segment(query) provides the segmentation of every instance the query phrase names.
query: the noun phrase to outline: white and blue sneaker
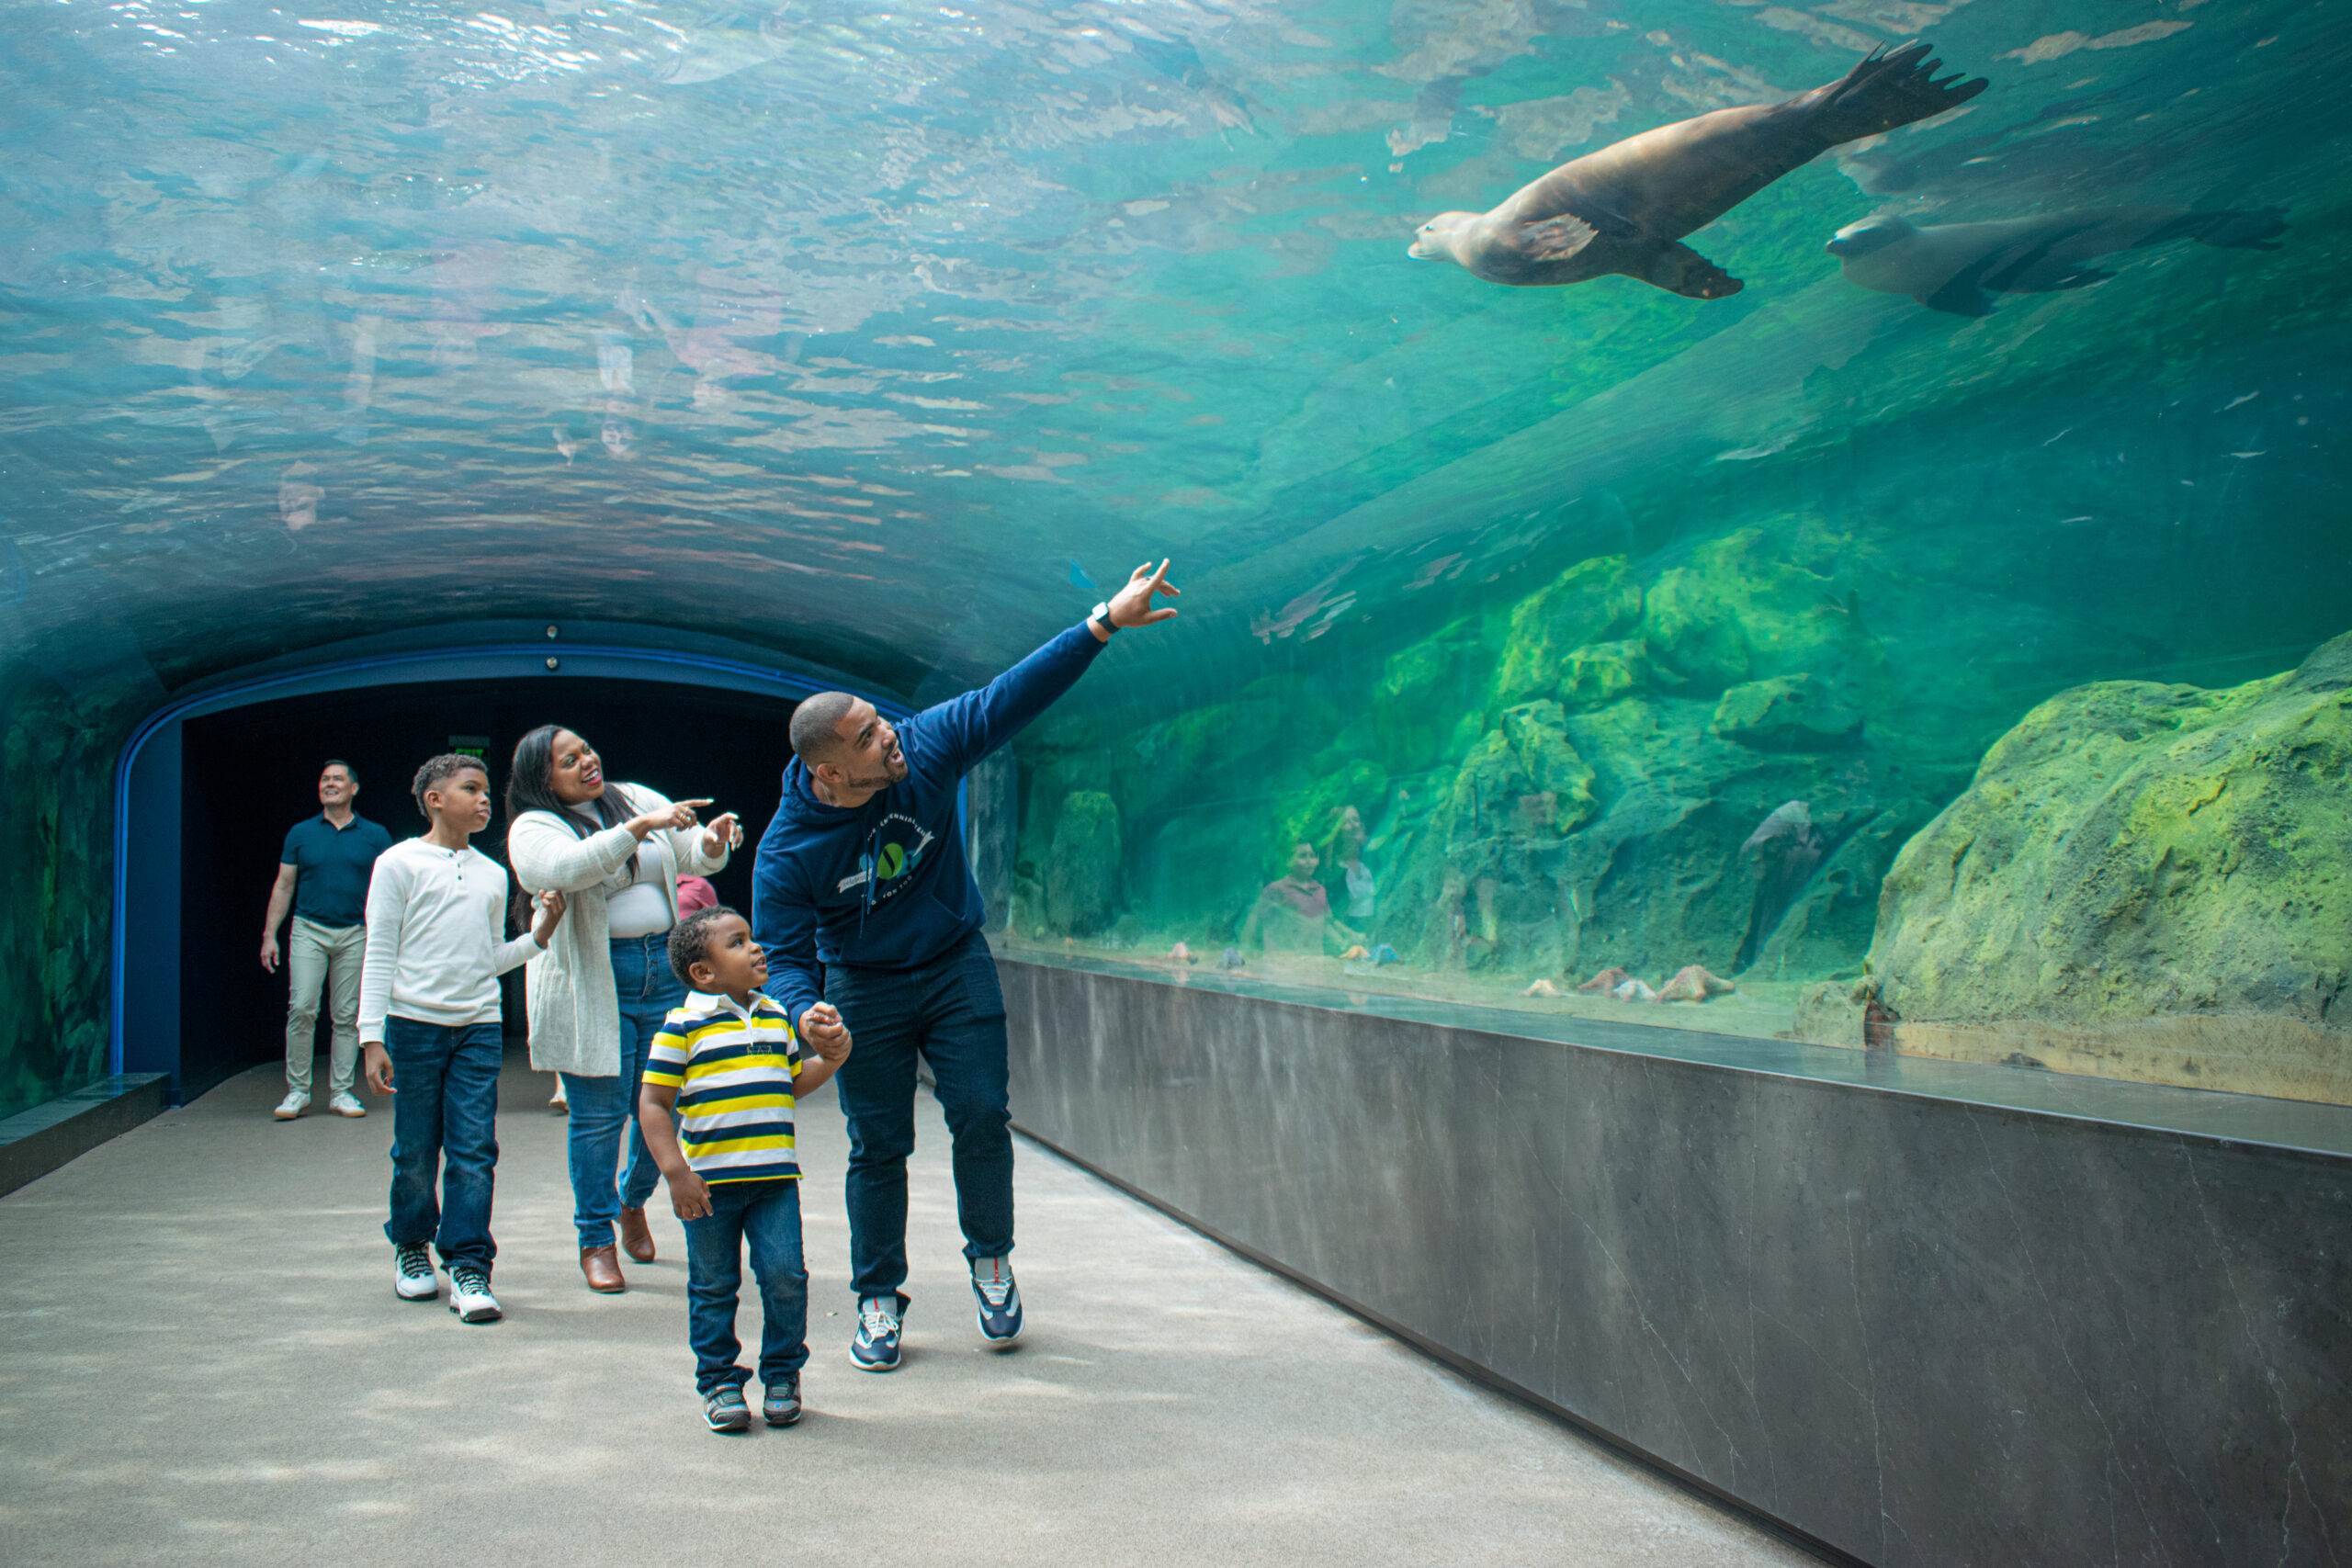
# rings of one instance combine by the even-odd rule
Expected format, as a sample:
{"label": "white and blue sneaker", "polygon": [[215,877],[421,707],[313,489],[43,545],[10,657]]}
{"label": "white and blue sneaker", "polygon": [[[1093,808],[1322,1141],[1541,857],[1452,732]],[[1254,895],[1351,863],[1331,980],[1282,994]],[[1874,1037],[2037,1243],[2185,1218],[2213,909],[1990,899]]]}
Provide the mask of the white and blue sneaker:
{"label": "white and blue sneaker", "polygon": [[400,1299],[415,1302],[437,1300],[439,1290],[428,1244],[419,1242],[395,1245],[395,1292]]}
{"label": "white and blue sneaker", "polygon": [[978,1320],[981,1333],[991,1344],[1007,1345],[1017,1338],[1023,1328],[1023,1308],[1016,1283],[1007,1258],[972,1259],[972,1287],[978,1302]]}
{"label": "white and blue sneaker", "polygon": [[900,1363],[900,1339],[906,1298],[895,1292],[891,1296],[862,1298],[859,1303],[859,1325],[851,1348],[853,1361],[862,1371],[883,1372],[896,1369]]}
{"label": "white and blue sneaker", "polygon": [[458,1264],[449,1269],[450,1281],[449,1310],[467,1324],[480,1324],[496,1321],[503,1314],[491,1289],[488,1278],[479,1268],[466,1264]]}

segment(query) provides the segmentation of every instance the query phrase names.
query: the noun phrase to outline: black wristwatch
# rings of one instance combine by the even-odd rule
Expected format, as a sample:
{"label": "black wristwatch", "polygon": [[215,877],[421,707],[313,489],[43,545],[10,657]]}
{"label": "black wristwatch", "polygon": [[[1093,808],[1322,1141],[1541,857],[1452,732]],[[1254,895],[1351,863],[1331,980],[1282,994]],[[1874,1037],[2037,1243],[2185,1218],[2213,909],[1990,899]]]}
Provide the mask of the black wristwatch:
{"label": "black wristwatch", "polygon": [[1102,626],[1105,637],[1115,634],[1118,628],[1111,617],[1109,603],[1105,601],[1099,603],[1091,610],[1087,618],[1090,624],[1099,621]]}

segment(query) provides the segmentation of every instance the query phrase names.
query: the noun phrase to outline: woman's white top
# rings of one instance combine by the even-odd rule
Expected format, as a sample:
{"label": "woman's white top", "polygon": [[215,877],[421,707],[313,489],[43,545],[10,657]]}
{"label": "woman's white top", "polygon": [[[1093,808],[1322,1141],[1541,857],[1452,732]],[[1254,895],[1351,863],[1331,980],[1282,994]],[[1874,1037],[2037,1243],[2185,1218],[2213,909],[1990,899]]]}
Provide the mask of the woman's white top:
{"label": "woman's white top", "polygon": [[447,1027],[497,1021],[502,1018],[498,977],[541,952],[530,934],[505,939],[508,879],[503,867],[469,847],[452,851],[418,837],[397,844],[377,859],[368,897],[357,1027],[362,1043],[382,1043],[387,1014]]}
{"label": "woman's white top", "polygon": [[[684,874],[713,875],[726,866],[728,851],[707,859],[700,852],[705,828],[656,830],[640,845],[624,826],[600,829],[583,840],[552,812],[531,811],[518,817],[508,830],[508,857],[522,886],[533,891],[562,890],[570,900],[566,915],[555,929],[548,950],[529,963],[526,990],[531,1062],[535,1070],[566,1072],[583,1077],[616,1077],[620,1071],[619,1012],[609,950],[612,930],[610,899],[605,890],[634,856],[644,854],[654,865],[650,874],[641,860],[639,881],[659,890],[663,910],[662,930],[675,919],[677,876]],[[611,784],[632,815],[668,807],[669,799],[640,784]]]}
{"label": "woman's white top", "polygon": [[[615,940],[639,938],[669,931],[676,923],[670,898],[664,895],[661,881],[662,846],[651,837],[638,848],[633,878],[628,865],[598,886],[606,898],[609,936]],[[593,813],[575,807],[571,809],[594,830],[602,830],[603,824]]]}

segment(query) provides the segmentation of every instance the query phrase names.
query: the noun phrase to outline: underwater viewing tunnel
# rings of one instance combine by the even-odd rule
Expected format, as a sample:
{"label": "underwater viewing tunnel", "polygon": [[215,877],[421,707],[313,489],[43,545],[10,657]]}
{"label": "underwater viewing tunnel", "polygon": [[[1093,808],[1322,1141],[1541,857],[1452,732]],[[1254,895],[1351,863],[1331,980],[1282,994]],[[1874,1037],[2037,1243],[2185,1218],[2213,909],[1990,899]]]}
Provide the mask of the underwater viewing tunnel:
{"label": "underwater viewing tunnel", "polygon": [[[343,1],[311,17],[249,0],[0,1],[0,1499],[14,1562],[385,1560],[427,1520],[513,1562],[733,1551],[744,1517],[819,1556],[970,1562],[1316,1561],[2337,1563],[2352,1551],[2352,21],[2315,0],[1099,0],[896,10],[864,0]],[[765,1389],[795,1380],[789,1467],[684,1432],[727,1427],[709,1195],[747,1205]],[[688,1035],[735,1024],[783,1089],[718,1122]],[[693,1440],[724,1497],[630,1507],[649,1447]]]}

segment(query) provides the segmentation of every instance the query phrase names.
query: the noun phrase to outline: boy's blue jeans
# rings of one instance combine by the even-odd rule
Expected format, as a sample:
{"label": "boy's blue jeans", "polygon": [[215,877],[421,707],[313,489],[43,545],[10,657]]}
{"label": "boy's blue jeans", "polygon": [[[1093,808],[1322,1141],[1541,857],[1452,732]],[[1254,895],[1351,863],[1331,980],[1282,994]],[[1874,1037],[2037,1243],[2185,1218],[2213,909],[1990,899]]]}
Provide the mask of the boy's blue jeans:
{"label": "boy's blue jeans", "polygon": [[906,1162],[914,1148],[917,1054],[929,1061],[951,1137],[954,1178],[967,1258],[1003,1257],[1013,1247],[1013,1152],[1009,1131],[1009,1066],[1005,1009],[994,959],[983,937],[976,931],[929,964],[906,972],[828,965],[825,991],[853,1035],[854,1047],[834,1077],[851,1139],[851,1153],[844,1186],[851,1236],[852,1285],[857,1298],[899,1295],[908,1271],[905,1239],[907,1207]]}
{"label": "boy's blue jeans", "polygon": [[[613,1245],[618,1209],[644,1207],[654,1189],[659,1171],[644,1142],[637,1119],[640,1081],[651,1039],[658,1032],[669,1010],[684,1002],[686,991],[668,964],[666,931],[641,937],[613,940],[609,948],[619,1006],[619,1073],[612,1077],[561,1074],[569,1109],[568,1158],[580,1247],[584,1249]],[[616,1180],[616,1172],[626,1138],[628,1163]]]}
{"label": "boy's blue jeans", "polygon": [[396,1245],[435,1242],[445,1268],[469,1264],[489,1273],[496,1249],[490,1232],[496,1157],[495,1122],[498,1079],[503,1055],[502,1025],[495,1021],[451,1027],[393,1015],[386,1018],[384,1044],[393,1071],[392,1179],[386,1236]]}
{"label": "boy's blue jeans", "polygon": [[735,1330],[744,1246],[748,1241],[752,1272],[760,1292],[763,1322],[758,1376],[764,1386],[780,1384],[806,1363],[808,1279],[804,1259],[797,1179],[718,1183],[708,1187],[712,1213],[683,1223],[688,1251],[689,1340],[696,1358],[696,1390],[705,1396],[722,1386],[743,1386],[752,1374],[736,1362],[741,1348]]}

